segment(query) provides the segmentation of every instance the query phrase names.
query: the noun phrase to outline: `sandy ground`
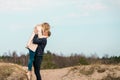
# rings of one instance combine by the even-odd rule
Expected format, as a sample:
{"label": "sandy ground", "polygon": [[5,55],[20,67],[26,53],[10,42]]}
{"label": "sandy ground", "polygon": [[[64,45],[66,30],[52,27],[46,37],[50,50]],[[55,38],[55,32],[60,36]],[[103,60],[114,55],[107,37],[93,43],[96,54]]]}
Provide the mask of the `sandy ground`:
{"label": "sandy ground", "polygon": [[[66,75],[70,68],[65,68],[61,69],[56,69],[42,70],[40,71],[42,78],[42,80],[64,80],[62,78]],[[34,71],[33,73],[33,80],[36,80],[36,78],[34,74]]]}
{"label": "sandy ground", "polygon": [[[94,64],[92,65],[85,65],[87,66],[82,65],[70,67],[58,69],[51,69],[41,70],[40,73],[41,71],[42,80],[120,80],[120,65],[108,65],[98,64]],[[27,80],[27,74],[26,76],[27,68],[27,67],[20,66],[20,65],[5,63],[0,63],[0,80]],[[33,70],[32,75],[33,75],[32,80],[36,80],[36,78]]]}
{"label": "sandy ground", "polygon": [[[120,77],[120,66],[118,65],[90,65],[88,66],[76,66],[67,68],[57,69],[41,70],[41,72],[42,80],[101,80],[106,77],[108,76],[113,77],[115,78]],[[33,79],[31,80],[36,80],[36,78],[34,74],[34,71],[33,74]],[[116,80],[120,80],[120,78],[118,79],[114,79]],[[113,78],[112,80],[114,80]]]}

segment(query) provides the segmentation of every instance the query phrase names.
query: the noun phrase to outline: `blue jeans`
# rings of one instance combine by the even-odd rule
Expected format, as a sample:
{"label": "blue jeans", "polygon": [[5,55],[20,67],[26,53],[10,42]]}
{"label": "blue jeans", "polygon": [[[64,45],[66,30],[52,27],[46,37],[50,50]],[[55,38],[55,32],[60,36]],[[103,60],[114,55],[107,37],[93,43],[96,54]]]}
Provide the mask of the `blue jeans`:
{"label": "blue jeans", "polygon": [[32,69],[33,62],[34,60],[35,52],[31,51],[33,50],[28,49],[29,51],[29,57],[28,66],[28,70],[31,71]]}

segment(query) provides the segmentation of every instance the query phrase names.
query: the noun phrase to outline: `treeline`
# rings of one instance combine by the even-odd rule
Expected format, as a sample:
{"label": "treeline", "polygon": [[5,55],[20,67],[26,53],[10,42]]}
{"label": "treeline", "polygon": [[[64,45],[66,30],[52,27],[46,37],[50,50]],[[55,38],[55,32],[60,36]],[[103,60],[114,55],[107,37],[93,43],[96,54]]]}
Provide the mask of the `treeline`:
{"label": "treeline", "polygon": [[[49,69],[60,68],[73,66],[80,65],[84,65],[97,64],[95,63],[100,64],[119,64],[120,62],[120,56],[114,56],[108,57],[108,55],[106,55],[101,58],[100,58],[95,54],[94,54],[89,57],[84,56],[86,55],[80,54],[71,54],[71,56],[68,56],[58,55],[49,51],[48,50],[45,54],[44,52],[44,55],[41,68],[44,69]],[[5,54],[1,56],[0,57],[0,62],[6,62],[18,64],[23,66],[27,66],[28,62],[29,55],[28,54],[24,54],[24,53],[20,55],[18,55],[15,51],[11,53],[10,52]]]}
{"label": "treeline", "polygon": [[0,57],[0,62],[5,62],[18,64],[24,66],[26,66],[28,62],[29,55],[28,54],[24,54],[24,53],[20,55],[18,55],[16,51],[11,52],[13,53],[7,52],[9,53],[5,53],[1,56]]}

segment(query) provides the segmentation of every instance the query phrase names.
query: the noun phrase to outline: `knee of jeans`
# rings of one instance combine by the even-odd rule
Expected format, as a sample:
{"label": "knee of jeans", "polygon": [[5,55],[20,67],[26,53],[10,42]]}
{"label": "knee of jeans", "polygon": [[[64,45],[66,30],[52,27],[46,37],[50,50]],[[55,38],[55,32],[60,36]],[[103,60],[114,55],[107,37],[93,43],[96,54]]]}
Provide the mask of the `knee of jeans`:
{"label": "knee of jeans", "polygon": [[34,58],[31,60],[34,61]]}
{"label": "knee of jeans", "polygon": [[34,61],[34,57],[33,59],[30,59],[30,62],[33,62]]}

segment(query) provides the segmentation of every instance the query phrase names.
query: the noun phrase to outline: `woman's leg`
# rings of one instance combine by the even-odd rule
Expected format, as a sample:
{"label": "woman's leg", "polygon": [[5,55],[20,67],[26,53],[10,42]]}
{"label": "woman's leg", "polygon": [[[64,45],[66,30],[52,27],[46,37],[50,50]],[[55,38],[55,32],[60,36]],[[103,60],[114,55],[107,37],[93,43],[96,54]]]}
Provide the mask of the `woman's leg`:
{"label": "woman's leg", "polygon": [[37,56],[36,54],[35,59],[33,63],[34,69],[34,70],[37,80],[42,80],[41,77],[40,72],[40,68],[42,60],[42,56]]}
{"label": "woman's leg", "polygon": [[29,80],[32,80],[32,67],[34,59],[35,53],[36,52],[34,52],[29,49],[29,57],[28,66],[28,70],[27,75]]}
{"label": "woman's leg", "polygon": [[28,71],[32,71],[32,67],[34,59],[35,53],[36,52],[34,52],[29,49],[29,56],[28,67]]}

